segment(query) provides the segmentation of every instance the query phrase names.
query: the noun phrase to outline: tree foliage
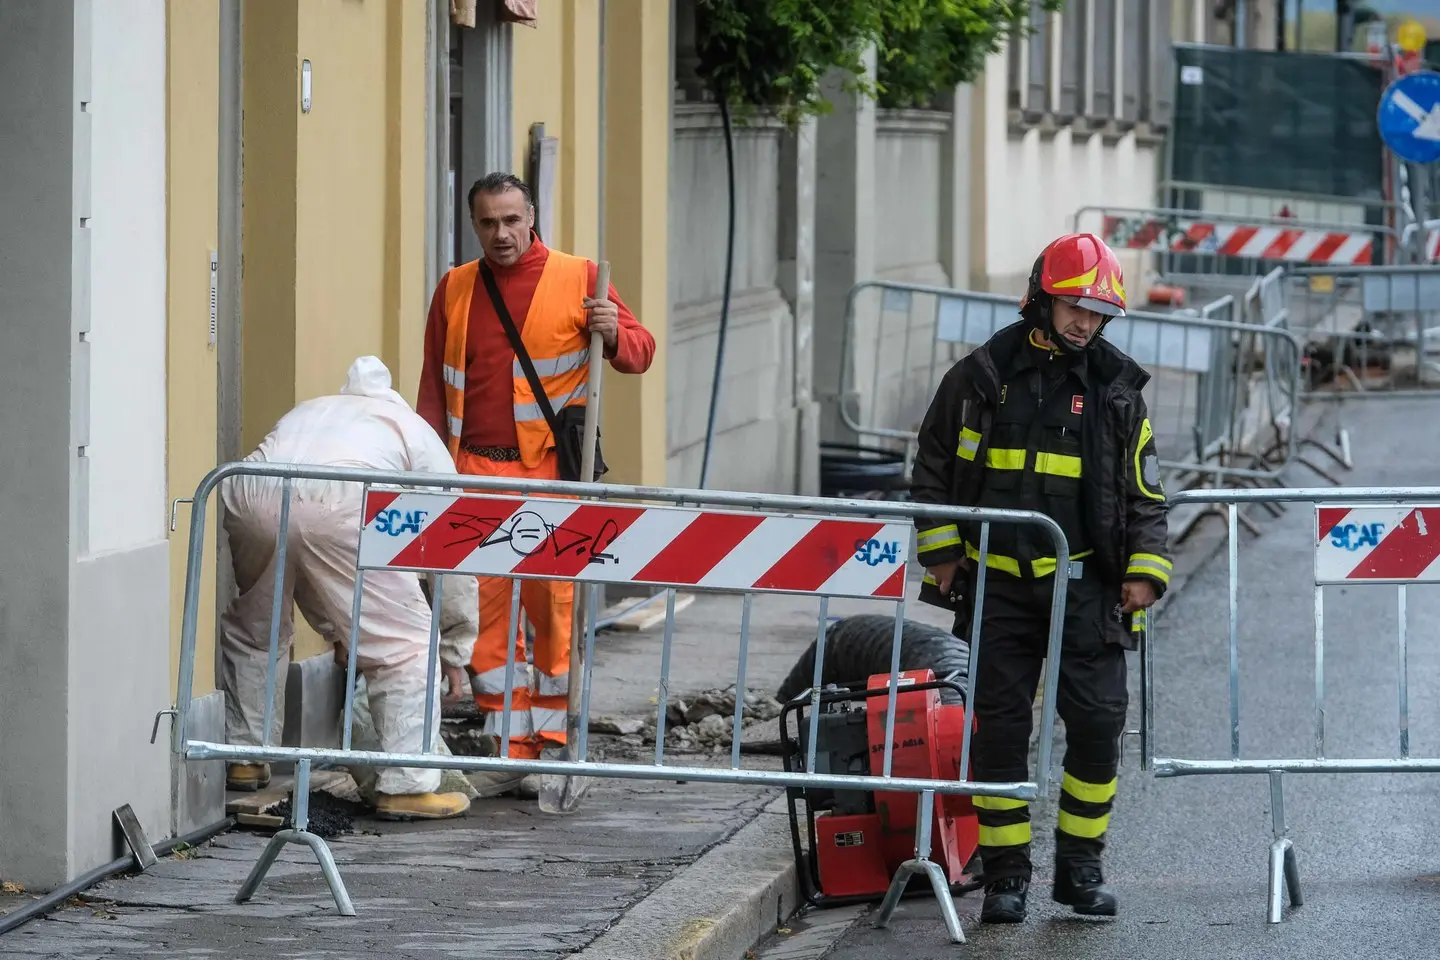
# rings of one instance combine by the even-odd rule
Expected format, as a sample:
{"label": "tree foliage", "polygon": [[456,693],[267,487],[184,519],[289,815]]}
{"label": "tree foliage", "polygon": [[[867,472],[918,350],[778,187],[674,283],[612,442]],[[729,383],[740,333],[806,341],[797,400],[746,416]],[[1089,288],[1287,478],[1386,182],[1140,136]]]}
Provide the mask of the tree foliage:
{"label": "tree foliage", "polygon": [[[938,94],[975,80],[983,70],[987,56],[1001,51],[1008,39],[1026,32],[1026,15],[1031,5],[1025,0],[913,0],[881,3],[885,20],[877,67],[880,105],[891,107],[929,107]],[[1062,9],[1064,0],[1043,0],[1042,8],[1048,12]]]}
{"label": "tree foliage", "polygon": [[[885,106],[925,106],[938,94],[977,77],[987,56],[1002,49],[1006,39],[1024,29],[1029,0],[696,0],[699,73],[736,111],[770,110],[788,123],[831,109],[820,84],[831,70],[839,71],[845,87],[875,98]],[[864,55],[873,46],[876,53],[876,75],[871,80]],[[1060,10],[1064,0],[1041,0],[1045,10]]]}

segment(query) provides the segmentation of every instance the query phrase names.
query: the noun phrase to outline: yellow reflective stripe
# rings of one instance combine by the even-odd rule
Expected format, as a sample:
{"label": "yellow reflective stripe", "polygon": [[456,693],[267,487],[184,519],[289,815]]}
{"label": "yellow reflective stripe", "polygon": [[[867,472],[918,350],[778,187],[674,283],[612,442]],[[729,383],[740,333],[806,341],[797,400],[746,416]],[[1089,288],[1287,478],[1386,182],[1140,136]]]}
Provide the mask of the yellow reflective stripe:
{"label": "yellow reflective stripe", "polygon": [[975,808],[993,811],[1005,811],[1025,808],[1028,804],[1023,800],[1001,797],[975,795],[971,798]]}
{"label": "yellow reflective stripe", "polygon": [[[1013,558],[997,555],[989,552],[986,557],[986,566],[1019,577],[1020,569],[1018,562]],[[979,560],[979,550],[974,546],[967,543],[965,547],[967,557],[973,560]]]}
{"label": "yellow reflective stripe", "polygon": [[917,534],[917,551],[921,553],[958,545],[962,542],[957,524],[952,523],[923,530]]}
{"label": "yellow reflective stripe", "polygon": [[1125,576],[1145,576],[1150,577],[1168,586],[1173,565],[1169,560],[1162,556],[1142,553],[1137,553],[1130,556]]}
{"label": "yellow reflective stripe", "polygon": [[1067,772],[1062,776],[1062,790],[1078,800],[1088,803],[1104,803],[1113,799],[1117,793],[1118,779],[1112,778],[1109,782],[1101,784],[1091,783],[1079,780]]}
{"label": "yellow reflective stripe", "polygon": [[1028,821],[1022,823],[996,827],[987,826],[982,824],[978,826],[978,842],[980,846],[991,847],[997,847],[1020,846],[1031,842],[1031,826]]}
{"label": "yellow reflective stripe", "polygon": [[1110,815],[1106,814],[1097,818],[1088,818],[1079,816],[1060,809],[1057,816],[1057,829],[1061,832],[1074,837],[1089,839],[1095,839],[1103,836],[1107,830]]}
{"label": "yellow reflective stripe", "polygon": [[987,450],[986,461],[986,466],[994,469],[1023,470],[1025,466],[1027,450],[1023,449],[996,448],[992,447]]}
{"label": "yellow reflective stripe", "polygon": [[[1035,577],[1042,577],[1054,574],[1056,569],[1055,558],[1043,557],[1031,561],[1032,570]],[[1089,556],[1094,553],[1093,549],[1070,555],[1071,560],[1079,560]]]}
{"label": "yellow reflective stripe", "polygon": [[[1014,558],[989,552],[986,558],[986,566],[1016,576],[1020,576],[1020,562]],[[1036,558],[1030,562],[1033,575],[1037,578],[1054,574],[1056,567],[1055,559],[1048,557]],[[967,557],[973,560],[979,561],[979,549],[974,545],[966,542],[965,549]],[[1080,560],[1093,554],[1095,550],[1091,549],[1071,555],[1070,560]]]}
{"label": "yellow reflective stripe", "polygon": [[1137,633],[1145,631],[1148,623],[1147,615],[1148,611],[1141,609],[1133,612],[1131,630]]}
{"label": "yellow reflective stripe", "polygon": [[981,434],[968,428],[962,428],[957,449],[957,456],[967,460],[973,461],[976,457],[981,439]]}
{"label": "yellow reflective stripe", "polygon": [[1147,416],[1142,421],[1133,456],[1133,470],[1136,485],[1140,493],[1150,499],[1162,501],[1165,499],[1164,494],[1153,491],[1145,484],[1141,461],[1143,450],[1153,437],[1153,430]]}
{"label": "yellow reflective stripe", "polygon": [[1041,452],[1037,454],[1035,469],[1037,473],[1041,473],[1073,478],[1080,478],[1082,474],[1082,463],[1080,457],[1053,453]]}

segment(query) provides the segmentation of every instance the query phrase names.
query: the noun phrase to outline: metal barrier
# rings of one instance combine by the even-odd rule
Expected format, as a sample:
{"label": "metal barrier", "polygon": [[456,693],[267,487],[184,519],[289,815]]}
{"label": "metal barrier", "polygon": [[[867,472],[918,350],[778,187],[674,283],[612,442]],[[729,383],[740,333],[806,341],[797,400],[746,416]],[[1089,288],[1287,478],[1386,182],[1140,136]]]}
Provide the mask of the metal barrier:
{"label": "metal barrier", "polygon": [[[1206,305],[1197,315],[1135,311],[1108,323],[1103,336],[1154,374],[1144,391],[1167,485],[1182,487],[1223,477],[1249,483],[1274,481],[1295,456],[1297,440],[1287,428],[1298,397],[1301,342],[1286,329],[1243,323],[1234,297],[1226,296]],[[919,423],[944,372],[963,355],[1018,319],[1018,298],[932,286],[868,280],[851,287],[842,336],[841,368],[848,382],[870,381],[869,392],[842,393],[838,401],[843,424],[860,436],[904,444],[906,469],[913,457]],[[861,351],[859,298],[867,292],[879,292],[881,302],[866,352]],[[1262,437],[1261,418],[1253,417],[1257,401],[1266,408],[1273,439]],[[1250,382],[1259,355],[1275,360],[1261,369],[1259,385]]]}
{"label": "metal barrier", "polygon": [[1423,264],[1343,269],[1289,268],[1281,277],[1273,273],[1263,279],[1262,299],[1268,324],[1283,314],[1281,324],[1306,341],[1307,370],[1302,397],[1307,400],[1334,400],[1355,398],[1436,396],[1440,378],[1440,265]]}
{"label": "metal barrier", "polygon": [[1211,290],[1241,289],[1277,265],[1300,264],[1346,269],[1385,261],[1387,243],[1399,248],[1402,239],[1395,229],[1383,225],[1230,214],[1186,209],[1089,206],[1078,209],[1073,218],[1074,230],[1097,233],[1117,250],[1155,253],[1157,274],[1167,282],[1176,282]]}
{"label": "metal barrier", "polygon": [[[1336,426],[1336,441],[1333,446],[1309,434],[1301,435],[1294,422],[1300,413],[1299,405],[1312,397],[1302,385],[1312,374],[1313,353],[1302,347],[1304,351],[1298,360],[1298,369],[1289,369],[1298,359],[1289,355],[1278,356],[1266,351],[1263,360],[1268,372],[1267,383],[1280,378],[1291,379],[1301,385],[1292,402],[1283,406],[1283,420],[1277,420],[1277,428],[1288,430],[1293,434],[1298,449],[1315,447],[1344,469],[1353,469],[1348,431],[1342,423]],[[1277,267],[1264,276],[1256,279],[1244,297],[1244,311],[1247,321],[1265,328],[1286,330],[1297,336],[1303,336],[1303,330],[1297,334],[1287,290],[1288,280],[1285,268]],[[1332,484],[1339,486],[1340,481],[1324,469],[1297,452],[1295,459]]]}
{"label": "metal barrier", "polygon": [[[296,762],[293,827],[274,835],[236,897],[249,900],[286,843],[306,844],[316,855],[340,913],[354,916],[353,906],[325,841],[308,831],[307,802],[312,764],[516,772],[589,777],[694,781],[782,787],[917,792],[916,855],[898,870],[880,913],[880,926],[888,920],[911,874],[927,874],[953,941],[964,940],[941,866],[930,860],[930,825],[937,794],[1037,800],[1047,795],[1066,595],[1070,570],[1062,563],[1055,574],[1043,693],[1040,758],[1033,781],[998,783],[891,776],[899,661],[915,518],[923,509],[915,504],[450,475],[445,476],[246,462],[220,465],[201,481],[193,498],[177,698],[173,713],[172,750],[181,761]],[[412,754],[349,750],[364,577],[369,570],[492,576],[512,579],[509,644],[500,741],[508,753],[520,588],[522,579],[641,583],[667,588],[653,764],[589,762],[587,744],[596,614],[594,590],[585,623],[579,742],[571,745],[572,761],[441,755],[434,752],[442,576],[433,591],[422,751]],[[273,746],[268,718],[260,746],[194,740],[189,733],[207,502],[222,480],[245,475],[275,478],[282,491],[276,562],[277,599],[271,622],[268,682],[274,684],[292,488],[296,480],[342,481],[360,485],[364,512],[355,564],[356,581],[349,633],[343,746],[339,749]],[[740,767],[742,708],[736,707],[730,768],[666,765],[665,733],[677,589],[744,595],[737,658],[736,691],[744,691],[753,595],[783,593],[813,596],[819,601],[811,715],[820,707],[828,605],[831,596],[893,602],[895,621],[885,719],[886,743],[879,777],[815,773],[819,723],[810,726],[803,770],[788,772]],[[978,530],[978,549],[987,556],[992,522],[1037,526],[1049,534],[1057,557],[1070,556],[1066,538],[1057,523],[1038,512],[926,506],[923,515]],[[960,768],[968,776],[973,720],[976,651],[987,563],[977,561],[978,581]]]}
{"label": "metal barrier", "polygon": [[[1175,494],[1171,504],[1200,503],[1223,507],[1228,517],[1228,759],[1196,759],[1157,755],[1155,744],[1155,678],[1153,651],[1157,622],[1153,617],[1143,644],[1141,668],[1142,705],[1140,731],[1142,767],[1163,778],[1221,774],[1263,774],[1269,778],[1272,813],[1272,839],[1269,856],[1268,919],[1277,924],[1282,918],[1282,895],[1287,889],[1292,906],[1301,905],[1298,860],[1284,818],[1284,773],[1440,772],[1440,758],[1417,758],[1410,755],[1406,613],[1407,584],[1440,581],[1440,567],[1426,527],[1440,525],[1440,487],[1361,487],[1334,489],[1195,490]],[[1242,758],[1240,713],[1238,529],[1240,505],[1284,502],[1312,504],[1316,518],[1314,546],[1314,752],[1310,756]],[[1334,758],[1326,755],[1326,703],[1324,586],[1342,584],[1351,587],[1366,583],[1398,585],[1397,757]]]}

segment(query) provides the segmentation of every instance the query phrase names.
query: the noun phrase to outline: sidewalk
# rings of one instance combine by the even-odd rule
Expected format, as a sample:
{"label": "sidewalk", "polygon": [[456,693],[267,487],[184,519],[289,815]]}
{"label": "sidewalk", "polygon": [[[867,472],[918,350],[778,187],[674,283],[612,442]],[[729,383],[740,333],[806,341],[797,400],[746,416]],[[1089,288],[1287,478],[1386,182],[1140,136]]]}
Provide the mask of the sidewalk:
{"label": "sidewalk", "polygon": [[[265,844],[266,834],[239,828],[185,857],[169,857],[141,875],[109,881],[47,917],[0,939],[0,957],[150,956],[196,952],[213,958],[252,957],[262,944],[277,957],[497,958],[574,956],[613,960],[738,958],[795,908],[793,866],[781,790],[666,781],[598,780],[580,811],[568,818],[542,816],[533,802],[507,798],[475,801],[464,819],[409,825],[359,818],[355,831],[330,842],[359,916],[338,917],[318,869],[305,848],[288,847],[250,904],[234,904],[233,896]],[[670,686],[672,700],[734,684],[742,602],[740,597],[705,595],[677,612]],[[664,620],[642,632],[604,632],[596,640],[593,717],[654,718]],[[807,597],[763,596],[754,598],[746,688],[772,694],[817,632],[818,601]],[[1177,558],[1176,587],[1213,548],[1217,530],[1207,525],[1186,543]],[[648,760],[651,748],[592,733],[592,749],[602,758]],[[892,610],[890,603],[832,600],[829,616]],[[668,763],[728,765],[729,754],[669,753]],[[911,601],[906,616],[944,628],[948,614]],[[745,741],[776,739],[777,723],[773,720],[746,727]],[[746,768],[779,769],[779,757],[744,755]],[[15,908],[25,897],[0,895],[0,912]],[[663,616],[663,598],[648,608]]]}
{"label": "sidewalk", "polygon": [[[773,813],[736,840],[780,792],[773,789],[665,781],[598,780],[580,811],[566,819],[541,815],[533,802],[507,798],[475,801],[464,819],[422,825],[357,819],[355,831],[330,843],[359,915],[338,917],[318,869],[305,848],[288,847],[251,903],[235,904],[233,896],[265,844],[266,834],[239,829],[184,858],[170,856],[141,875],[104,882],[65,907],[0,939],[0,957],[160,956],[196,952],[212,957],[254,957],[257,947],[285,957],[507,958],[568,956],[594,942],[584,956],[680,956],[697,944],[726,936],[744,938],[734,957],[776,924],[778,903],[767,906],[757,932],[731,929],[725,918],[753,891],[773,890],[791,900],[790,851],[783,817]],[[740,597],[701,596],[677,614],[672,654],[671,699],[734,684],[741,606]],[[596,638],[594,716],[654,717],[663,624],[641,632],[606,632]],[[746,687],[772,693],[816,634],[817,600],[769,596],[755,599]],[[669,880],[679,884],[639,931],[634,919],[598,944],[595,940]],[[720,873],[681,881],[678,875],[712,850]],[[890,604],[832,600],[831,616],[890,609]],[[671,754],[670,764],[728,764],[726,755]],[[592,735],[592,748],[611,754],[631,752],[612,737]],[[746,739],[775,739],[774,720],[747,728]],[[943,612],[912,604],[911,617],[942,624]],[[778,757],[746,755],[746,767],[779,769]],[[24,903],[23,895],[0,895],[0,913]]]}

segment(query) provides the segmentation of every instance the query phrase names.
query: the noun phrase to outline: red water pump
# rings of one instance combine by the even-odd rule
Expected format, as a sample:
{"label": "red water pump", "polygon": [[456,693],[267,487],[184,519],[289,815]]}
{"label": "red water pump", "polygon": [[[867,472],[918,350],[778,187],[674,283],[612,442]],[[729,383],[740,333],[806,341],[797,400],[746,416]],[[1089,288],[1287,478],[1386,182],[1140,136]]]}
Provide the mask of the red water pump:
{"label": "red water pump", "polygon": [[[918,794],[912,793],[793,788],[787,790],[793,848],[808,900],[820,906],[881,899],[900,864],[914,856]],[[940,688],[965,692],[955,680],[937,680],[929,669],[901,673],[897,695],[891,774],[896,777],[959,780],[965,707],[940,703]],[[869,676],[864,689],[829,687],[822,690],[819,707],[815,773],[881,775],[883,765],[889,674]],[[957,895],[978,886],[965,872],[977,847],[978,826],[970,797],[936,795],[930,857],[942,867]],[[808,690],[784,706],[779,724],[786,771],[804,770],[812,704]],[[803,857],[798,801],[804,800],[810,859]],[[930,888],[923,880],[910,884],[917,894]],[[788,720],[795,714],[798,736],[791,737]]]}

